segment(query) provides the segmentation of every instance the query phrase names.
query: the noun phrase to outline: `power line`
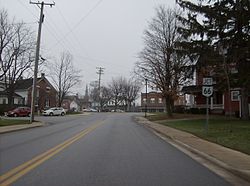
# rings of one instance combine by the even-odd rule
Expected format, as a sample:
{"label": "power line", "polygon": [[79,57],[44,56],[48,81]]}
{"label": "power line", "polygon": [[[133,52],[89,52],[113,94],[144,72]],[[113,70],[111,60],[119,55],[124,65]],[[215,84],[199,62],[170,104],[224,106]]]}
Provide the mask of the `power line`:
{"label": "power line", "polygon": [[52,47],[56,46],[64,39],[70,34],[72,33],[74,29],[75,29],[89,16],[99,5],[103,0],[99,0],[89,11],[90,12],[86,12],[88,13],[84,15],[75,25],[75,26],[70,29],[69,32],[68,32],[61,38],[59,42],[58,42]]}

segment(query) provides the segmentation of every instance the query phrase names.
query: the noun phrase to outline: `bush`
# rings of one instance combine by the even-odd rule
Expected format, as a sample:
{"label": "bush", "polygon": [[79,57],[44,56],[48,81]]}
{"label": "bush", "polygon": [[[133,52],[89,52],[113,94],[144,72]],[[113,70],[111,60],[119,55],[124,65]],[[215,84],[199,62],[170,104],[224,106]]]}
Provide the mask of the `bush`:
{"label": "bush", "polygon": [[190,113],[193,114],[206,114],[206,108],[190,108]]}
{"label": "bush", "polygon": [[174,105],[174,109],[173,112],[176,113],[185,113],[186,109],[185,110],[185,105],[176,105],[175,107]]}

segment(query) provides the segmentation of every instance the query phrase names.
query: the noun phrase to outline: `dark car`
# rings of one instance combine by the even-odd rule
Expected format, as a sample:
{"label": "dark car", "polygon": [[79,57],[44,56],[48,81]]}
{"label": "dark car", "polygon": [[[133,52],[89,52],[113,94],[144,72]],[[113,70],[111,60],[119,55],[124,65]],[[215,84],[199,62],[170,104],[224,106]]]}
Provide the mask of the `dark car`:
{"label": "dark car", "polygon": [[30,116],[31,110],[29,107],[18,107],[14,109],[7,112],[7,116],[13,117],[26,116]]}

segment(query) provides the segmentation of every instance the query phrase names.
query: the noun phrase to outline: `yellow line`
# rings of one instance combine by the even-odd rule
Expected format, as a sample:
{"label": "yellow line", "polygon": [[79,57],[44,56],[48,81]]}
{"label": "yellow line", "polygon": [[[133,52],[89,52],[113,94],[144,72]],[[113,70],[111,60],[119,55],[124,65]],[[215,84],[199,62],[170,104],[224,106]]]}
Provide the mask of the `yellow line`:
{"label": "yellow line", "polygon": [[21,177],[44,162],[58,153],[70,145],[94,130],[99,126],[102,124],[100,123],[98,123],[86,129],[85,129],[73,137],[58,145],[45,152],[26,162],[15,168],[0,176],[0,185],[2,186],[6,186],[14,182]]}

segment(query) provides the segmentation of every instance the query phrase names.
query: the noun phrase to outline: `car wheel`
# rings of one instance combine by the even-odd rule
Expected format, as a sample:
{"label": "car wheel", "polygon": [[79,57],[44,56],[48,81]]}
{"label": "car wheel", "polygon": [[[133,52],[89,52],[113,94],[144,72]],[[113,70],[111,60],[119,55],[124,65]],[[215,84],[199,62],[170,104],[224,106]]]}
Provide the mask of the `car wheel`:
{"label": "car wheel", "polygon": [[13,116],[15,117],[18,117],[18,114],[16,113],[15,112]]}
{"label": "car wheel", "polygon": [[53,116],[53,113],[52,112],[48,115]]}
{"label": "car wheel", "polygon": [[61,116],[64,116],[66,114],[63,112],[62,111]]}

